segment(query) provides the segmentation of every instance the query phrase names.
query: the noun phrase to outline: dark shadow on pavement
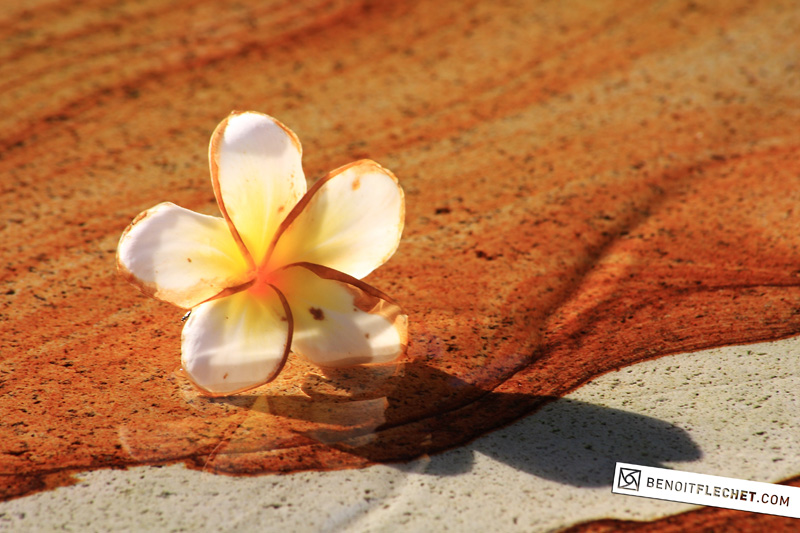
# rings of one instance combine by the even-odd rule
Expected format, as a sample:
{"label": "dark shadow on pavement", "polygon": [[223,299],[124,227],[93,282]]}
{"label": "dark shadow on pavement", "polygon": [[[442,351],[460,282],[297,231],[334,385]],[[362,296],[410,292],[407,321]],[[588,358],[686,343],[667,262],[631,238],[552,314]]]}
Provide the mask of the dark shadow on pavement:
{"label": "dark shadow on pavement", "polygon": [[[318,428],[306,431],[302,434],[321,444],[380,463],[390,463],[400,470],[419,471],[419,464],[397,462],[432,455],[423,472],[432,475],[458,475],[472,470],[475,452],[484,454],[525,472],[561,483],[584,487],[610,486],[616,461],[664,468],[666,462],[685,462],[701,459],[701,451],[685,430],[659,419],[584,402],[548,396],[484,391],[442,371],[412,362],[400,371],[388,373],[379,369],[352,369],[324,376],[310,375],[304,387],[305,396],[268,397],[257,403],[254,396],[244,403],[241,395],[234,400],[240,408],[261,409],[273,415],[311,422]],[[513,424],[471,440],[475,436],[514,420]],[[532,414],[518,421],[527,412]]]}

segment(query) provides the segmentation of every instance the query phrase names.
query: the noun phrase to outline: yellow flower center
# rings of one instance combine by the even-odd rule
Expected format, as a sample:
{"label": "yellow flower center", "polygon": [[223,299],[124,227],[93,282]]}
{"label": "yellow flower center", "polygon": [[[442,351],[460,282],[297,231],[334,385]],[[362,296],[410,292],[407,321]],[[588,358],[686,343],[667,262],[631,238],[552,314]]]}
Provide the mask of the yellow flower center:
{"label": "yellow flower center", "polygon": [[270,265],[264,264],[258,269],[252,285],[247,290],[254,296],[259,298],[274,295],[273,289],[269,285],[278,285],[279,279],[280,277],[279,270],[274,270]]}

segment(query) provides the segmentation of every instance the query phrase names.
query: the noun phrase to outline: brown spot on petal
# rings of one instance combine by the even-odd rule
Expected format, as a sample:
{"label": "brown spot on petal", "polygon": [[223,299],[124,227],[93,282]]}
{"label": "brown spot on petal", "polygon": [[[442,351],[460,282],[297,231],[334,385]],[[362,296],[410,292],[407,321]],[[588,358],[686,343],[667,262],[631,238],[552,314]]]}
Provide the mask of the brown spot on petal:
{"label": "brown spot on petal", "polygon": [[313,317],[315,321],[316,320],[321,321],[325,319],[324,313],[321,309],[312,307],[308,309],[310,313]]}
{"label": "brown spot on petal", "polygon": [[227,378],[229,374],[229,373],[226,372],[223,377],[223,381],[224,379],[228,379]]}
{"label": "brown spot on petal", "polygon": [[192,259],[188,257],[187,258],[187,262],[191,263],[192,261]]}
{"label": "brown spot on petal", "polygon": [[351,186],[352,190],[354,191],[359,189],[360,187],[360,177],[357,177],[352,181]]}

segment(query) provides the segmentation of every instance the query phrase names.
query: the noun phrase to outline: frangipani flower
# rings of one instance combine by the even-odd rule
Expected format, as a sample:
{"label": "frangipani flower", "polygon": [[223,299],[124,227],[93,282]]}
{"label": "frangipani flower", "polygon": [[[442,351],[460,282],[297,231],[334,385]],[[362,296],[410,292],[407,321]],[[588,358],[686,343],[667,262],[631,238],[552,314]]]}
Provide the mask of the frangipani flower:
{"label": "frangipani flower", "polygon": [[398,246],[404,222],[404,195],[393,173],[366,159],[339,168],[315,183],[308,192],[301,164],[301,145],[294,133],[272,117],[253,112],[233,113],[218,126],[211,138],[209,153],[212,186],[223,218],[200,214],[165,202],[138,215],[122,235],[117,252],[118,269],[126,279],[153,297],[192,311],[182,331],[182,366],[195,385],[212,396],[244,391],[270,381],[279,373],[291,349],[317,365],[331,367],[392,361],[404,352],[407,342],[407,320],[399,306],[381,292],[360,280],[391,257]]}

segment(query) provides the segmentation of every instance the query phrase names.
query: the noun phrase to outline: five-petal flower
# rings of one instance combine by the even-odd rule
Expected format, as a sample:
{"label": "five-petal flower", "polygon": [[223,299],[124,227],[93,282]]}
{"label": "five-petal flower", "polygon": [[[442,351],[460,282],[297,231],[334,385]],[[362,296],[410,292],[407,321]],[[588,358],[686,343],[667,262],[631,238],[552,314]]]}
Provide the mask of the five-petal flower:
{"label": "five-petal flower", "polygon": [[301,145],[294,133],[272,117],[253,112],[233,113],[218,126],[211,138],[209,153],[212,185],[223,219],[201,214],[164,202],[138,215],[122,235],[117,252],[118,271],[149,296],[192,310],[182,332],[182,366],[195,385],[210,395],[227,395],[256,387],[275,378],[292,350],[319,366],[341,366],[392,361],[404,352],[407,342],[407,320],[400,307],[380,291],[359,280],[389,259],[398,246],[404,222],[404,196],[395,176],[376,163],[365,159],[339,168],[315,183],[308,192],[301,164]]}

